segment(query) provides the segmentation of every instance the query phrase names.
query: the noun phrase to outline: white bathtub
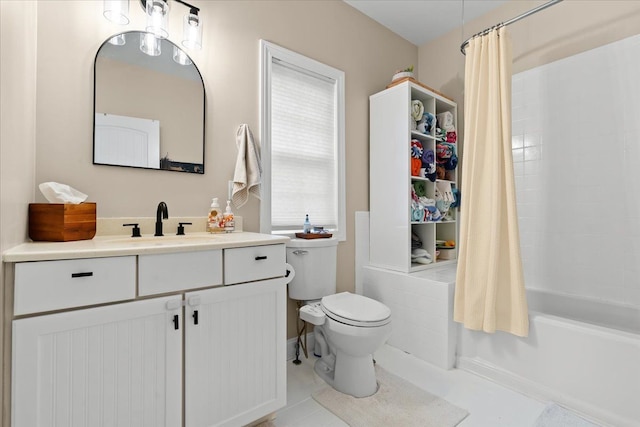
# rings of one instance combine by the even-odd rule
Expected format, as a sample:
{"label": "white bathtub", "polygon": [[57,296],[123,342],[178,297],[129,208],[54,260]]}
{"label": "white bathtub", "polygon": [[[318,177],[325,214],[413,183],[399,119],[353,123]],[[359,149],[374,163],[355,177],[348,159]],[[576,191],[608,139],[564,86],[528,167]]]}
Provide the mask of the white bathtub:
{"label": "white bathtub", "polygon": [[631,306],[615,305],[606,302],[564,294],[559,294],[542,291],[527,290],[527,298],[530,311],[549,314],[556,316],[633,333],[640,334],[640,308]]}
{"label": "white bathtub", "polygon": [[528,338],[519,338],[506,333],[487,334],[460,329],[458,348],[457,367],[476,373],[543,401],[552,400],[570,408],[601,424],[619,427],[626,426],[640,426],[640,340],[640,310],[634,307],[609,305],[601,302],[536,291],[528,291],[530,318],[530,332]]}

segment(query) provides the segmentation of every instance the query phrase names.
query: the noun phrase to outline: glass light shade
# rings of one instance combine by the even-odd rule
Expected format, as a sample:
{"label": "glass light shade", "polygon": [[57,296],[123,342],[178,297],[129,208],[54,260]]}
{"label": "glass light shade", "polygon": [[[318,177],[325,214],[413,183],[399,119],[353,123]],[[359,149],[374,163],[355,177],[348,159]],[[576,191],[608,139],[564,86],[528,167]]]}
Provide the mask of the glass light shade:
{"label": "glass light shade", "polygon": [[193,63],[192,62],[186,53],[178,47],[174,45],[173,50],[173,60],[177,63],[181,65],[190,65]]}
{"label": "glass light shade", "polygon": [[150,56],[159,56],[161,53],[161,40],[157,39],[154,34],[150,33],[140,33],[140,50],[146,54]]}
{"label": "glass light shade", "polygon": [[193,13],[189,13],[184,16],[183,25],[183,38],[182,45],[190,49],[196,50],[200,50],[202,46],[202,22],[200,18],[197,14]]}
{"label": "glass light shade", "polygon": [[170,7],[166,0],[146,0],[146,4],[147,22],[146,31],[154,34],[157,38],[164,39],[168,37],[168,20]]}
{"label": "glass light shade", "polygon": [[125,35],[124,33],[115,36],[108,40],[109,43],[113,45],[116,45],[121,46],[126,44],[126,40]]}
{"label": "glass light shade", "polygon": [[128,16],[129,14],[129,0],[104,0],[103,5],[103,14],[105,18],[114,23],[120,25],[127,25],[130,21]]}

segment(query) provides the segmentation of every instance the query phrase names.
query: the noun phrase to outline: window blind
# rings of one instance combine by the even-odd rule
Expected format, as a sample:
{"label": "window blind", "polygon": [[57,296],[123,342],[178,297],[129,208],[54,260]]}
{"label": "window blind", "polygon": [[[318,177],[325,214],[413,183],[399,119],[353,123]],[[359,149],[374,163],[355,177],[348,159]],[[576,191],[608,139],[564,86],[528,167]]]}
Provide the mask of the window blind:
{"label": "window blind", "polygon": [[271,97],[272,102],[271,109],[271,221],[273,230],[295,230],[301,228],[306,214],[308,214],[313,225],[332,229],[338,227],[337,124],[337,85],[335,80],[275,59],[272,64]]}

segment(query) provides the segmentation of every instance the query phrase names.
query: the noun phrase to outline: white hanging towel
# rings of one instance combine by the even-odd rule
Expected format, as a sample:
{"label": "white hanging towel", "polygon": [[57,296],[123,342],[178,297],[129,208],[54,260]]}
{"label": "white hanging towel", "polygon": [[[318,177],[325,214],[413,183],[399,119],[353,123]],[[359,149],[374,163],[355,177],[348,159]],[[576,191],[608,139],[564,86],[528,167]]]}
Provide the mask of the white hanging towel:
{"label": "white hanging towel", "polygon": [[245,204],[248,200],[249,193],[253,194],[256,198],[260,199],[261,191],[261,181],[262,169],[260,155],[260,147],[256,142],[248,125],[242,123],[237,130],[236,140],[238,151],[233,181],[232,200],[235,207],[239,208]]}

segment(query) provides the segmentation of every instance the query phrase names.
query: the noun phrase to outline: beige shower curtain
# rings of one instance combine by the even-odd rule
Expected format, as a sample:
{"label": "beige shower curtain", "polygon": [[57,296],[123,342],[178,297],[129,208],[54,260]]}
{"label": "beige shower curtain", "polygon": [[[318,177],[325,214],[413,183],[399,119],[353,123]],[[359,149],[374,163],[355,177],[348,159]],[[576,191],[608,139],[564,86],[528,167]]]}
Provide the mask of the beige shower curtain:
{"label": "beige shower curtain", "polygon": [[461,213],[459,252],[455,293],[454,320],[463,323],[466,328],[488,332],[505,331],[520,336],[528,336],[528,315],[521,261],[511,146],[511,48],[506,29],[502,26],[486,35],[472,39],[466,50],[465,77],[465,97],[464,154],[462,162]]}

